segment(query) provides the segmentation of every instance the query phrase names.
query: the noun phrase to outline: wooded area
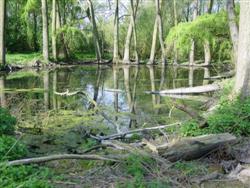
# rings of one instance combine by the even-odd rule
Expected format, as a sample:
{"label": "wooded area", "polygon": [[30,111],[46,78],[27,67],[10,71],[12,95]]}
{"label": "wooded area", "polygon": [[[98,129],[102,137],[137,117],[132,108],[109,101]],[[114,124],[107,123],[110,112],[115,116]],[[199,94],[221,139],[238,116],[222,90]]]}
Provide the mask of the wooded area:
{"label": "wooded area", "polygon": [[240,0],[67,0],[0,0],[0,187],[195,187],[216,187],[220,182],[223,187],[241,187],[250,185],[249,159],[250,111],[250,1]]}

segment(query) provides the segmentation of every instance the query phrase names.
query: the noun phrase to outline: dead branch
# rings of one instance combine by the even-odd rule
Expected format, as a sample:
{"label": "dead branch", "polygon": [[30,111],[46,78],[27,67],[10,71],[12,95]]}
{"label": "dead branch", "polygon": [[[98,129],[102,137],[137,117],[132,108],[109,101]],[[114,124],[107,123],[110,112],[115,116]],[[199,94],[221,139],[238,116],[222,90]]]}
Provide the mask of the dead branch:
{"label": "dead branch", "polygon": [[58,160],[72,159],[83,160],[97,160],[108,161],[119,162],[119,160],[114,159],[101,156],[97,155],[86,155],[68,154],[59,154],[57,155],[53,155],[41,157],[31,158],[24,159],[11,161],[8,162],[7,165],[10,166],[26,165],[29,164],[37,164],[51,161]]}
{"label": "dead branch", "polygon": [[154,127],[150,127],[138,129],[133,130],[121,133],[119,133],[107,136],[97,136],[99,137],[91,135],[91,137],[98,140],[98,141],[109,140],[119,139],[123,138],[127,135],[128,135],[140,132],[146,131],[150,131],[162,129],[175,126],[180,125],[182,124],[180,122],[176,122],[178,123],[174,123],[169,125],[163,125]]}

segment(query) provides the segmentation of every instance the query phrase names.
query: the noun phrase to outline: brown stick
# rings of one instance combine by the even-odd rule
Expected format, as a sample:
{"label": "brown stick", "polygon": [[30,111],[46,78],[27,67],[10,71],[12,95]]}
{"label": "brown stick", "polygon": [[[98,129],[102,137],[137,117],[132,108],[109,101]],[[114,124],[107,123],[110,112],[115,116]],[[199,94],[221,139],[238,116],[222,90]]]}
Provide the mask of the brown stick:
{"label": "brown stick", "polygon": [[103,157],[98,155],[85,155],[67,154],[60,154],[56,155],[53,155],[41,157],[31,158],[24,159],[18,160],[10,161],[6,164],[9,166],[15,166],[22,165],[33,164],[37,164],[51,161],[58,160],[72,159],[83,160],[97,160],[108,161],[119,162],[118,160],[110,158]]}

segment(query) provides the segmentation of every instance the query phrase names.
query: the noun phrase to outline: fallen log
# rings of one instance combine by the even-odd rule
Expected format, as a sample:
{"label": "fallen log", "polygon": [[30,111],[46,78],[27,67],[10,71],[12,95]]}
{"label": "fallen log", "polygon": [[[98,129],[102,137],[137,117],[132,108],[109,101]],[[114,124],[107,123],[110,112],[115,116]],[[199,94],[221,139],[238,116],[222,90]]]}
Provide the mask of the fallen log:
{"label": "fallen log", "polygon": [[22,165],[33,164],[37,164],[51,161],[58,160],[72,159],[83,160],[97,160],[108,161],[119,162],[118,160],[101,156],[97,155],[86,155],[68,154],[59,154],[57,155],[53,155],[41,157],[31,158],[16,160],[7,162],[7,166],[15,166]]}
{"label": "fallen log", "polygon": [[235,75],[235,71],[231,71],[229,72],[223,73],[219,75],[205,78],[203,79],[207,80],[213,80],[224,79],[233,77]]}
{"label": "fallen log", "polygon": [[167,97],[175,99],[191,100],[191,101],[206,102],[208,101],[212,98],[202,95],[184,95],[168,94],[160,94],[160,96]]}
{"label": "fallen log", "polygon": [[155,145],[151,142],[145,141],[144,142],[148,147],[149,149],[172,162],[174,162],[180,160],[192,160],[197,159],[207,154],[212,151],[216,151],[218,149],[227,145],[228,144],[234,143],[236,142],[236,138],[235,136],[228,133],[225,133],[221,134],[214,134],[206,135],[195,137],[189,137],[168,143],[164,143],[159,145]]}
{"label": "fallen log", "polygon": [[167,90],[157,91],[153,91],[147,92],[145,93],[156,94],[177,94],[181,95],[186,94],[196,94],[212,92],[216,91],[221,89],[219,85],[217,84],[209,84],[211,85],[200,86],[184,88],[171,89]]}

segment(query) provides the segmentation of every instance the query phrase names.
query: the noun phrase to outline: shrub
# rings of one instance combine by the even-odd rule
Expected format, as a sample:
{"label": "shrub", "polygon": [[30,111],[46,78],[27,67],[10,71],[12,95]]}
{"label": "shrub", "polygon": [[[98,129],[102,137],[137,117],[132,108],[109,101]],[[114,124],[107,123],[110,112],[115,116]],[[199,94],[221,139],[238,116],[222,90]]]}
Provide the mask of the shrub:
{"label": "shrub", "polygon": [[17,141],[15,138],[8,136],[3,136],[5,135],[1,136],[0,137],[0,161],[3,160],[12,160],[20,158],[26,156],[27,152],[27,150],[25,146]]}
{"label": "shrub", "polygon": [[188,123],[184,124],[182,128],[181,127],[181,132],[183,136],[195,136],[205,134],[211,134],[228,132],[236,135],[249,136],[250,134],[250,98],[248,98],[242,101],[241,99],[237,98],[236,100],[232,102],[223,100],[218,108],[219,109],[216,109],[214,113],[208,117],[207,121],[208,123],[208,127],[201,129],[198,127],[198,123],[194,121],[189,121]]}
{"label": "shrub", "polygon": [[28,166],[12,167],[0,166],[0,187],[11,188],[17,187],[36,188],[49,188],[53,186],[50,186],[47,180],[50,176],[50,174],[47,168],[37,168],[32,166]]}
{"label": "shrub", "polygon": [[10,135],[14,133],[16,121],[15,117],[14,117],[10,114],[8,110],[1,108],[0,109],[0,136],[4,134],[6,134]]}

